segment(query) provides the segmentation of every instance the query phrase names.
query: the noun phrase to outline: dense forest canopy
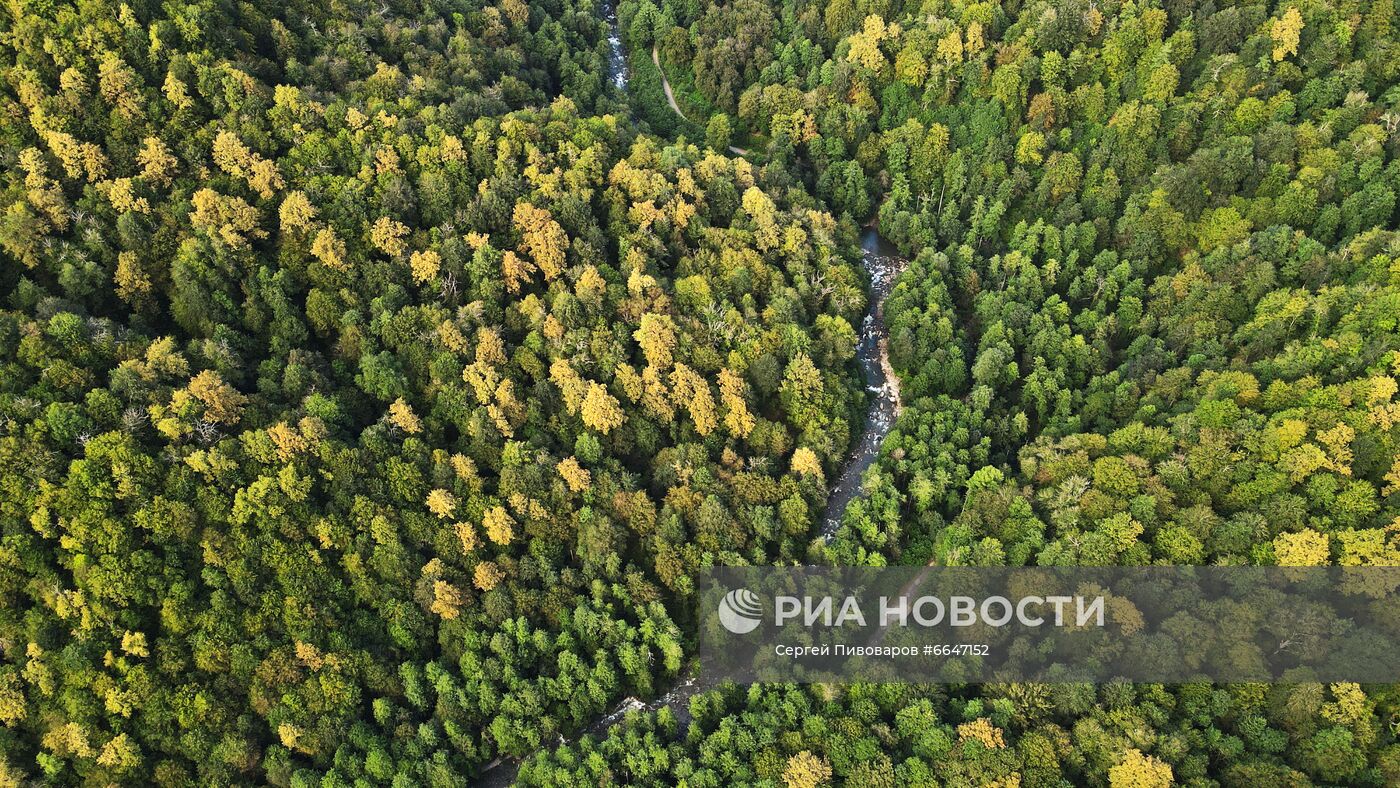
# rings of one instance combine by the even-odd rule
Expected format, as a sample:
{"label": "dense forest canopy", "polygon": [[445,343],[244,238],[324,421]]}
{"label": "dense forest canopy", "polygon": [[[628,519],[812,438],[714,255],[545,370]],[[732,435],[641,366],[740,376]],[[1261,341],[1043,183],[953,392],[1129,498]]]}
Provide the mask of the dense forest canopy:
{"label": "dense forest canopy", "polygon": [[0,545],[0,742],[7,774],[65,782],[304,782],[311,775],[457,782],[497,755],[520,756],[681,669],[683,638],[667,607],[700,562],[798,561],[823,498],[823,476],[843,455],[859,399],[848,364],[864,289],[847,253],[851,232],[805,194],[769,184],[748,162],[639,135],[617,114],[587,115],[579,108],[614,104],[598,77],[600,22],[593,9],[508,3],[498,8],[288,8],[268,19],[251,8],[94,9],[38,8],[8,30],[11,76],[5,137],[11,157],[3,232],[7,302],[0,318],[4,540]]}
{"label": "dense forest canopy", "polygon": [[[1400,475],[1396,439],[1400,296],[1395,225],[1399,112],[1394,4],[1378,3],[747,3],[628,2],[620,12],[635,49],[655,49],[687,112],[709,111],[708,126],[760,144],[839,214],[878,214],[880,231],[912,257],[885,309],[906,407],[829,555],[838,562],[975,564],[1394,564],[1400,561]],[[522,774],[535,784],[602,777],[716,784],[743,782],[898,784],[1395,784],[1400,778],[1395,688],[1290,684],[1267,687],[1161,687],[767,688],[713,697],[683,732],[662,714],[542,759]]]}
{"label": "dense forest canopy", "polygon": [[[1400,241],[1395,220],[1400,178],[1400,20],[1393,0],[1242,2],[623,0],[616,10],[632,76],[624,92],[609,82],[604,6],[582,1],[211,2],[17,2],[1,22],[0,156],[0,659],[0,784],[464,785],[498,758],[527,758],[518,777],[527,784],[1167,786],[1400,783],[1400,695],[1393,686],[1285,684],[727,687],[695,697],[684,720],[667,707],[556,748],[626,697],[656,695],[687,669],[691,573],[706,564],[1400,564]],[[868,293],[857,263],[857,225],[871,218],[911,261],[883,309],[905,408],[832,543],[817,538],[827,493],[860,426],[866,397],[852,357]]]}

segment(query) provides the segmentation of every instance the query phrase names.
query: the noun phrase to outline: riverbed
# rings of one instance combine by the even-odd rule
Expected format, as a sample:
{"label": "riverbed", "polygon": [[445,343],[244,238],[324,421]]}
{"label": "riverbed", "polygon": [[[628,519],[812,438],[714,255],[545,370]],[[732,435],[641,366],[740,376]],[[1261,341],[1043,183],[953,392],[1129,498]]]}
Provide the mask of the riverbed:
{"label": "riverbed", "polygon": [[607,68],[607,78],[619,91],[625,93],[627,87],[628,71],[622,42],[621,40],[615,0],[608,0],[602,4],[603,15],[609,26],[607,41],[609,48]]}
{"label": "riverbed", "polygon": [[828,543],[835,537],[849,503],[860,494],[864,474],[878,457],[881,444],[890,431],[902,407],[898,379],[891,367],[888,355],[888,334],[883,315],[884,303],[905,263],[891,244],[880,236],[874,227],[868,227],[861,236],[862,262],[870,281],[868,310],[862,322],[855,356],[870,400],[861,434],[829,493],[821,533]]}

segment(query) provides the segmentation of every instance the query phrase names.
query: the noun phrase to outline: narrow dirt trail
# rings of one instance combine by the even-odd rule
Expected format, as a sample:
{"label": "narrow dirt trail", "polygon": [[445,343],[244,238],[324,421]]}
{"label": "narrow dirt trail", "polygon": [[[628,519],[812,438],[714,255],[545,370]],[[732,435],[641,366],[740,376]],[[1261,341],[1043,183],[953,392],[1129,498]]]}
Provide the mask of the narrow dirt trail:
{"label": "narrow dirt trail", "polygon": [[658,48],[654,46],[651,53],[653,61],[658,71],[661,75],[664,91],[670,106],[679,117],[686,119],[686,117],[676,102],[673,91],[659,61],[659,52]]}
{"label": "narrow dirt trail", "polygon": [[[651,53],[653,62],[661,76],[664,92],[667,98],[669,105],[676,115],[685,120],[689,120],[679,106],[674,96],[673,90],[660,64],[658,48],[654,46]],[[736,155],[743,156],[748,155],[749,150],[732,145],[727,149]]]}

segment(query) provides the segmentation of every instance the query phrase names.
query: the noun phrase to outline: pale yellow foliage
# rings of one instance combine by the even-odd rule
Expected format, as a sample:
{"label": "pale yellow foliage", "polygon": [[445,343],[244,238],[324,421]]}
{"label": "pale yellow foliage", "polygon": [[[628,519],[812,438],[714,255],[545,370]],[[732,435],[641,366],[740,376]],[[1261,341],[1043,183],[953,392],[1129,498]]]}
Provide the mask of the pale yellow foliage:
{"label": "pale yellow foliage", "polygon": [[1373,723],[1374,704],[1366,695],[1359,684],[1346,682],[1329,684],[1329,689],[1336,700],[1323,705],[1321,713],[1323,718],[1351,730],[1356,736],[1358,744],[1363,748],[1369,748],[1376,738],[1377,731]]}
{"label": "pale yellow foliage", "polygon": [[193,106],[193,100],[189,95],[185,84],[175,76],[173,72],[167,72],[163,85],[163,92],[169,102],[179,109],[187,109]]}
{"label": "pale yellow foliage", "polygon": [[956,65],[962,61],[964,46],[958,29],[953,29],[946,35],[940,39],[937,45],[937,51],[940,59],[951,65]]}
{"label": "pale yellow foliage", "polygon": [[99,66],[99,87],[103,98],[115,106],[119,115],[130,120],[140,118],[143,114],[144,105],[140,91],[140,80],[115,53],[107,52]]}
{"label": "pale yellow foliage", "polygon": [[149,650],[145,633],[139,632],[125,631],[123,635],[121,648],[128,654],[137,657],[145,657],[149,656]]}
{"label": "pale yellow foliage", "polygon": [[461,591],[447,581],[439,579],[433,585],[434,598],[429,610],[445,620],[453,620],[459,616],[465,599]]}
{"label": "pale yellow foliage", "polygon": [[464,553],[470,554],[479,548],[482,544],[481,537],[470,523],[462,522],[454,524],[454,531],[458,539]]}
{"label": "pale yellow foliage", "polygon": [[205,405],[205,418],[224,424],[234,424],[238,422],[242,406],[246,403],[247,398],[221,379],[218,373],[211,370],[206,370],[197,374],[190,382],[187,388],[190,394]]}
{"label": "pale yellow foliage", "polygon": [[988,749],[1004,749],[1006,745],[1003,732],[992,724],[989,718],[979,718],[970,722],[960,724],[957,730],[960,742],[977,741]]}
{"label": "pale yellow foliage", "polygon": [[91,758],[96,754],[92,748],[81,726],[76,722],[69,722],[63,725],[56,725],[48,730],[40,739],[45,750],[64,756],[70,756],[80,758]]}
{"label": "pale yellow foliage", "polygon": [[502,274],[508,290],[512,293],[518,293],[522,287],[531,283],[533,279],[532,275],[537,270],[534,264],[510,251],[506,251],[502,256],[501,262]]}
{"label": "pale yellow foliage", "polygon": [[557,278],[562,271],[569,240],[564,231],[547,210],[536,207],[527,201],[515,204],[513,222],[522,235],[520,251],[528,254],[548,282]]}
{"label": "pale yellow foliage", "polygon": [[466,151],[460,138],[452,135],[445,135],[442,139],[440,147],[440,153],[444,161],[457,162],[466,160]]}
{"label": "pale yellow foliage", "polygon": [[757,422],[748,409],[745,395],[747,387],[742,378],[728,368],[723,368],[719,375],[721,399],[725,409],[725,424],[730,434],[737,438],[745,438],[750,434]]}
{"label": "pale yellow foliage", "polygon": [[614,379],[621,387],[626,397],[633,403],[639,403],[643,394],[643,381],[634,368],[624,362],[620,362],[614,370]]}
{"label": "pale yellow foliage", "polygon": [[99,765],[112,769],[118,772],[124,772],[134,768],[141,763],[140,751],[136,744],[132,742],[126,733],[121,733],[110,740],[104,745],[97,759]]}
{"label": "pale yellow foliage", "polygon": [[58,182],[49,177],[46,163],[41,152],[36,148],[30,147],[21,152],[19,159],[20,167],[26,171],[25,184],[29,202],[46,217],[52,226],[61,231],[67,229],[69,222],[69,215],[67,201]]}
{"label": "pale yellow foliage", "polygon": [[131,212],[146,214],[150,212],[150,204],[146,198],[138,195],[135,189],[135,185],[132,178],[118,178],[111,181],[108,187],[108,198],[114,209],[121,213]]}
{"label": "pale yellow foliage", "polygon": [[861,31],[849,37],[849,49],[847,55],[848,62],[856,63],[869,70],[879,72],[886,64],[885,57],[880,48],[881,43],[898,31],[889,27],[881,17],[872,14],[866,17]]}
{"label": "pale yellow foliage", "polygon": [[487,510],[483,516],[483,525],[489,539],[493,542],[500,545],[508,545],[513,541],[515,534],[514,529],[515,521],[502,506],[497,505]]}
{"label": "pale yellow foliage", "polygon": [[1400,490],[1400,458],[1397,458],[1393,463],[1391,468],[1384,478],[1387,483],[1386,487],[1383,489],[1382,494],[1388,496]]}
{"label": "pale yellow foliage", "polygon": [[928,75],[929,69],[928,64],[919,48],[912,45],[907,45],[896,55],[895,64],[895,75],[898,80],[916,87],[922,87]]}
{"label": "pale yellow foliage", "polygon": [[252,238],[263,238],[267,234],[259,227],[260,215],[256,209],[238,197],[221,195],[211,189],[206,188],[198,191],[192,197],[193,210],[190,217],[193,225],[215,236],[228,246],[238,248],[246,247]]}
{"label": "pale yellow foliage", "polygon": [[1355,430],[1348,425],[1339,422],[1332,428],[1318,433],[1318,439],[1327,450],[1327,468],[1341,475],[1350,476],[1352,472],[1351,465],[1354,455],[1350,445],[1355,437]]}
{"label": "pale yellow foliage", "polygon": [[800,447],[795,450],[791,459],[790,467],[793,472],[802,475],[823,478],[823,470],[819,459],[813,450],[807,447]]}
{"label": "pale yellow foliage", "polygon": [[677,407],[687,408],[697,432],[702,436],[708,436],[718,424],[717,409],[708,384],[700,375],[683,364],[676,363],[671,375],[671,389],[672,399]]}
{"label": "pale yellow foliage", "polygon": [[282,420],[268,429],[268,435],[277,448],[278,457],[284,461],[289,460],[298,453],[305,451],[309,446],[309,442],[296,430]]}
{"label": "pale yellow foliage", "polygon": [[484,326],[479,328],[476,337],[475,360],[480,363],[495,365],[504,364],[508,359],[506,353],[506,346],[497,329]]}
{"label": "pale yellow foliage", "polygon": [[465,352],[469,346],[468,341],[456,324],[449,320],[445,320],[438,326],[437,333],[439,339],[445,347],[454,352]]}
{"label": "pale yellow foliage", "polygon": [[787,788],[813,788],[828,783],[832,776],[832,769],[825,759],[804,749],[790,757],[782,774],[783,782]]}
{"label": "pale yellow foliage", "polygon": [[966,32],[966,44],[965,48],[969,54],[975,55],[981,51],[985,46],[984,30],[981,22],[973,21],[968,26]]}
{"label": "pale yellow foliage", "polygon": [[416,434],[422,431],[422,423],[409,404],[401,397],[391,404],[389,408],[389,420],[397,427],[404,432],[410,434]]}
{"label": "pale yellow foliage", "polygon": [[606,292],[607,283],[594,265],[587,265],[575,283],[575,295],[584,303],[596,306],[600,303]]}
{"label": "pale yellow foliage", "polygon": [[599,383],[591,381],[587,383],[587,393],[581,405],[581,415],[585,425],[606,435],[624,423],[626,418],[617,400]]}
{"label": "pale yellow foliage", "polygon": [[21,682],[18,676],[12,673],[0,674],[0,723],[8,727],[24,720],[27,716],[27,706]]}
{"label": "pale yellow foliage", "polygon": [[85,177],[89,183],[96,183],[105,178],[109,168],[109,163],[101,148],[94,143],[82,142],[71,135],[63,132],[39,129],[41,135],[50,149],[63,165],[68,178]]}
{"label": "pale yellow foliage", "polygon": [[641,396],[641,402],[650,414],[664,423],[670,423],[674,415],[674,408],[669,390],[657,369],[649,366],[644,368],[641,374],[642,391]]}
{"label": "pale yellow foliage", "polygon": [[473,583],[480,591],[490,591],[497,587],[504,578],[504,574],[494,562],[486,561],[478,564],[474,571]]}
{"label": "pale yellow foliage", "polygon": [[586,469],[582,467],[576,458],[571,456],[557,463],[556,469],[571,491],[578,493],[587,489],[591,483],[591,473]]}
{"label": "pale yellow foliage", "polygon": [[305,193],[301,191],[292,191],[286,195],[279,207],[279,219],[283,234],[299,235],[314,229],[314,222],[317,212]]}
{"label": "pale yellow foliage", "polygon": [[1167,788],[1173,784],[1173,773],[1170,765],[1154,757],[1143,754],[1139,749],[1128,749],[1120,763],[1109,770],[1109,781],[1111,788]]}
{"label": "pale yellow foliage", "polygon": [[410,270],[414,281],[422,284],[432,281],[438,274],[441,263],[441,258],[437,252],[430,250],[412,252],[410,259]]}
{"label": "pale yellow foliage", "polygon": [[566,330],[563,324],[552,313],[546,317],[542,327],[542,331],[545,337],[553,342],[558,342],[562,340],[566,334]]}
{"label": "pale yellow foliage", "polygon": [[639,328],[633,332],[633,337],[638,343],[648,364],[663,369],[670,368],[672,361],[672,353],[677,344],[675,325],[670,316],[648,312],[641,317]]}
{"label": "pale yellow foliage", "polygon": [[274,163],[260,156],[251,150],[231,131],[224,130],[217,135],[213,144],[212,157],[216,165],[229,174],[244,179],[262,198],[267,199],[283,186],[282,178]]}
{"label": "pale yellow foliage", "polygon": [[400,164],[401,160],[397,151],[391,146],[385,145],[379,147],[375,153],[375,171],[377,175],[392,174],[397,174],[401,172]]}
{"label": "pale yellow foliage", "polygon": [[349,264],[346,258],[347,250],[345,243],[341,240],[330,226],[325,226],[318,232],[312,244],[311,253],[324,265],[329,269],[344,271],[349,269]]}
{"label": "pale yellow foliage", "polygon": [[1329,564],[1330,544],[1327,536],[1312,529],[1305,529],[1295,533],[1286,533],[1278,535],[1273,542],[1276,558],[1279,566],[1323,566]]}
{"label": "pale yellow foliage", "polygon": [[76,94],[80,97],[86,95],[90,89],[84,74],[76,68],[70,66],[64,70],[60,76],[60,87],[63,92]]}
{"label": "pale yellow foliage", "polygon": [[742,206],[755,222],[755,241],[759,249],[765,251],[778,248],[781,243],[782,236],[777,224],[777,213],[776,206],[768,195],[756,187],[749,187],[742,195]]}
{"label": "pale yellow foliage", "polygon": [[311,670],[320,670],[325,665],[326,661],[322,653],[314,644],[299,640],[294,643],[294,652],[298,661]]}
{"label": "pale yellow foliage", "polygon": [[408,234],[409,230],[404,224],[388,217],[379,217],[371,227],[371,243],[386,254],[393,257],[397,257],[407,252],[407,244],[401,239]]}
{"label": "pale yellow foliage", "polygon": [[259,158],[252,163],[247,179],[248,185],[264,199],[270,199],[280,190],[284,187],[284,181],[275,163],[270,160]]}
{"label": "pale yellow foliage", "polygon": [[439,488],[431,491],[428,495],[425,502],[427,507],[433,514],[442,519],[450,518],[455,512],[457,504],[456,498],[447,490]]}
{"label": "pale yellow foliage", "polygon": [[577,413],[581,406],[584,398],[588,392],[586,382],[577,373],[567,359],[559,358],[552,363],[550,369],[550,378],[560,390],[567,410],[571,413]]}
{"label": "pale yellow foliage", "polygon": [[1272,57],[1275,62],[1281,61],[1291,55],[1297,55],[1301,32],[1304,26],[1304,21],[1297,7],[1290,7],[1281,18],[1273,21],[1270,27],[1270,35],[1273,41]]}
{"label": "pale yellow foliage", "polygon": [[1328,465],[1329,459],[1317,445],[1312,443],[1306,443],[1285,453],[1283,460],[1283,466],[1289,470],[1291,479],[1296,483],[1300,483],[1306,480],[1315,471]]}
{"label": "pale yellow foliage", "polygon": [[146,273],[142,270],[137,255],[133,251],[125,250],[118,253],[116,269],[114,275],[117,295],[127,303],[135,305],[144,301],[153,291],[153,285]]}

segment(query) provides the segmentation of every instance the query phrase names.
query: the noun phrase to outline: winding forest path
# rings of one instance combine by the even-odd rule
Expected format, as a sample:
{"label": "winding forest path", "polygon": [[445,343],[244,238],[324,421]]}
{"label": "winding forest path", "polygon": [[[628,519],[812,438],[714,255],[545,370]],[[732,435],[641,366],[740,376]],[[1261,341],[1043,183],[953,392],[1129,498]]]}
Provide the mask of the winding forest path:
{"label": "winding forest path", "polygon": [[[833,539],[849,504],[861,492],[863,474],[877,459],[880,447],[902,409],[900,387],[888,356],[889,339],[883,316],[884,303],[906,263],[886,240],[879,236],[875,220],[865,226],[861,239],[863,265],[870,279],[869,302],[857,341],[856,356],[868,393],[872,394],[862,433],[829,494],[820,535],[827,543]],[[712,686],[693,677],[678,678],[664,693],[648,702],[629,696],[579,734],[600,736],[633,711],[653,712],[670,707],[682,729],[689,723],[689,699]],[[477,774],[476,784],[488,788],[501,788],[514,784],[521,762],[499,757]],[[611,49],[617,56],[611,59],[609,76],[621,90],[626,90],[627,72],[622,58],[614,5],[607,3],[604,14],[612,27]],[[674,112],[685,118],[662,71],[664,91]],[[541,745],[540,749],[553,748],[568,741],[561,736],[557,742]],[[659,53],[654,46],[651,57],[660,72]],[[730,151],[743,157],[749,151],[730,145]]]}
{"label": "winding forest path", "polygon": [[[680,108],[675,98],[673,90],[659,60],[659,52],[657,47],[653,46],[651,54],[653,62],[661,76],[663,89],[668,101],[669,105],[676,115],[688,121],[689,119]],[[750,151],[731,144],[728,149],[732,153],[741,156],[747,156]]]}
{"label": "winding forest path", "polygon": [[675,113],[682,118],[687,119],[675,99],[673,90],[661,66],[659,59],[659,51],[657,47],[653,46],[651,53],[653,62],[661,76],[663,88],[669,104]]}

